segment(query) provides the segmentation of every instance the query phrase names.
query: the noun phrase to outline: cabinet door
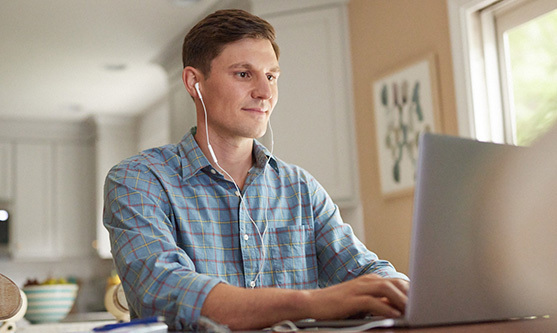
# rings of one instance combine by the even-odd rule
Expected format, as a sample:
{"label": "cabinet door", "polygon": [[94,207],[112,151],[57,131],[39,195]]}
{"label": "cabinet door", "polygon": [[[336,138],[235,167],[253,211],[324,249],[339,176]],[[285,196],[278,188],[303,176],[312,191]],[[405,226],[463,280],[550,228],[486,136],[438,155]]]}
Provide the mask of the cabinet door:
{"label": "cabinet door", "polygon": [[0,143],[0,201],[3,200],[7,201],[12,198],[13,190],[13,185],[12,181],[13,173],[12,145],[9,143]]}
{"label": "cabinet door", "polygon": [[[290,163],[296,164],[306,169],[315,176],[339,205],[349,206],[357,203],[357,163],[355,151],[352,98],[348,39],[344,7],[338,6],[328,8],[276,15],[269,15],[265,18],[276,28],[277,42],[281,50],[280,60],[281,74],[279,81],[279,100],[271,119],[272,127],[274,131],[275,155]],[[270,141],[267,133],[266,144]]]}
{"label": "cabinet door", "polygon": [[12,246],[11,251],[14,258],[51,258],[55,256],[55,234],[56,230],[52,220],[53,196],[53,148],[51,144],[28,143],[17,143],[15,157],[15,181],[17,185],[17,191],[15,191],[15,209],[11,217]]}
{"label": "cabinet door", "polygon": [[93,144],[81,143],[62,143],[57,145],[55,152],[55,186],[54,217],[57,231],[56,238],[56,245],[58,257],[83,257],[94,253],[92,243],[95,238],[96,228],[95,207],[95,175],[95,150]]}

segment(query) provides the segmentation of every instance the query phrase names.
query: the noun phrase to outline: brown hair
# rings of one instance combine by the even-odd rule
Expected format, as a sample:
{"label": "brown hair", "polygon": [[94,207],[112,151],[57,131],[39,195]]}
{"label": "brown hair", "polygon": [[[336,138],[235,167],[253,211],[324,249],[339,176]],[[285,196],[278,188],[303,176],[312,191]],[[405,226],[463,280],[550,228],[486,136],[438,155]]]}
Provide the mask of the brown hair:
{"label": "brown hair", "polygon": [[210,72],[212,60],[220,54],[225,45],[246,38],[253,38],[266,39],[270,41],[275,52],[277,59],[279,58],[279,48],[275,41],[275,32],[273,27],[266,21],[243,10],[235,9],[228,10],[220,10],[209,15],[194,26],[185,37],[183,45],[182,55],[183,67],[191,66],[200,70],[203,74],[208,76]]}

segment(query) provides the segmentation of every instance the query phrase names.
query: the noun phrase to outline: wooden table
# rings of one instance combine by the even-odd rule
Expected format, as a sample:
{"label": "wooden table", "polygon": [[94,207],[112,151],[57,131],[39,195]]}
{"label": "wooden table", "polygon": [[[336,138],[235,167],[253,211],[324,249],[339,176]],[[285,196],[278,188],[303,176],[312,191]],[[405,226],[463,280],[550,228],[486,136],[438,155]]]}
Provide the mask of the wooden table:
{"label": "wooden table", "polygon": [[[382,328],[369,330],[370,333],[481,333],[550,333],[557,332],[557,315],[550,318],[542,318],[495,322],[472,324],[431,327],[417,328]],[[324,328],[317,330],[308,330],[305,332],[328,332]],[[169,333],[179,333],[170,330]],[[342,331],[346,333],[351,331]]]}

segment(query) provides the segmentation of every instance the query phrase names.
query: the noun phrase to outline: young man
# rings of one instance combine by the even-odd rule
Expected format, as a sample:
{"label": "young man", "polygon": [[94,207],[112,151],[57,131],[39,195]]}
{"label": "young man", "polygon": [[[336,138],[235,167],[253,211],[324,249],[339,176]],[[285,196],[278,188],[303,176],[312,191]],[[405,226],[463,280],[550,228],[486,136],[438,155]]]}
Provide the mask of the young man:
{"label": "young man", "polygon": [[183,79],[185,87],[196,103],[197,125],[177,144],[148,150],[117,165],[108,174],[105,189],[105,226],[110,231],[113,256],[126,293],[132,317],[163,315],[171,327],[177,329],[193,329],[201,315],[234,329],[258,329],[286,319],[293,320],[306,318],[331,319],[369,313],[397,318],[404,311],[408,284],[406,276],[397,272],[388,262],[380,260],[353,236],[352,228],[342,222],[338,209],[318,182],[302,168],[282,162],[255,140],[266,132],[270,117],[278,98],[279,56],[273,28],[265,21],[244,11],[228,10],[213,13],[197,24],[185,38],[183,52]]}

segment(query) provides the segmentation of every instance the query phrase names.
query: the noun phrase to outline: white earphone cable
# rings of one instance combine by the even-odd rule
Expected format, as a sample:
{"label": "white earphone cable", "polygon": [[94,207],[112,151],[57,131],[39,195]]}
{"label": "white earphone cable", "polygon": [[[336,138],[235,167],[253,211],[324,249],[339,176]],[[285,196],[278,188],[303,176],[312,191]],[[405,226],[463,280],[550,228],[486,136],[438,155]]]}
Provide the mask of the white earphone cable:
{"label": "white earphone cable", "polygon": [[[204,110],[205,119],[205,126],[207,145],[213,159],[216,164],[232,181],[235,187],[241,203],[249,218],[256,230],[260,239],[261,245],[260,252],[259,269],[255,277],[252,281],[251,287],[255,288],[255,283],[261,275],[266,258],[266,249],[264,240],[268,229],[268,216],[267,216],[269,196],[269,192],[266,179],[266,172],[269,162],[273,155],[274,147],[274,137],[272,128],[269,117],[268,125],[271,135],[271,150],[270,155],[267,159],[263,169],[263,178],[265,183],[266,193],[265,218],[265,228],[262,234],[256,223],[251,216],[244,201],[244,198],[237,184],[233,178],[225,169],[220,166],[210,143],[208,129],[207,112],[205,104],[199,88],[199,82],[194,85],[196,89]],[[262,284],[261,279],[259,284]]]}

